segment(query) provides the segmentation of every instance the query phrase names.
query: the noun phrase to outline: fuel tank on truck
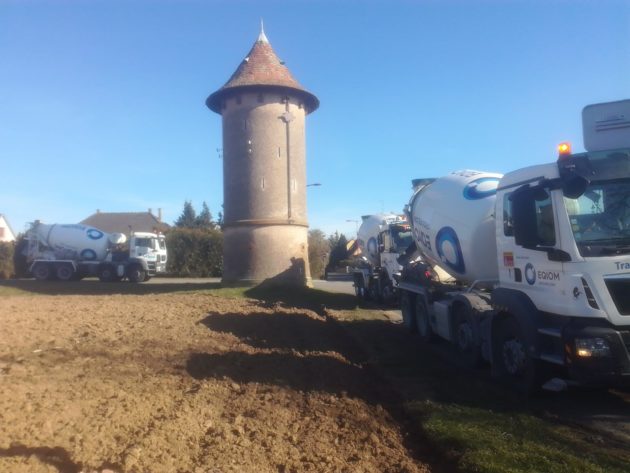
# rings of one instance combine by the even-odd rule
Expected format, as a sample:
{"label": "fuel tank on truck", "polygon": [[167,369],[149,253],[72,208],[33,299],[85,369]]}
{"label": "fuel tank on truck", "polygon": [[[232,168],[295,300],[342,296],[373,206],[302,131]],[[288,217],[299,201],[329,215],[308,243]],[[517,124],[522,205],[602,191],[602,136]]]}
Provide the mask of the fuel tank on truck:
{"label": "fuel tank on truck", "polygon": [[379,265],[378,237],[379,233],[387,230],[390,224],[404,221],[404,217],[394,214],[376,214],[372,215],[362,216],[362,223],[357,233],[357,241],[362,255],[366,257],[370,263],[375,266]]}
{"label": "fuel tank on truck", "polygon": [[410,214],[413,237],[418,248],[426,259],[443,269],[452,276],[465,283],[482,280],[498,280],[496,248],[495,221],[494,217],[496,193],[501,174],[469,170],[454,172],[415,190],[408,207]]}
{"label": "fuel tank on truck", "polygon": [[59,259],[72,259],[90,261],[99,261],[105,259],[109,249],[112,245],[125,243],[126,239],[124,234],[116,233],[108,234],[96,228],[80,224],[43,224],[38,222],[34,224],[33,230],[36,234],[40,242],[51,249]]}

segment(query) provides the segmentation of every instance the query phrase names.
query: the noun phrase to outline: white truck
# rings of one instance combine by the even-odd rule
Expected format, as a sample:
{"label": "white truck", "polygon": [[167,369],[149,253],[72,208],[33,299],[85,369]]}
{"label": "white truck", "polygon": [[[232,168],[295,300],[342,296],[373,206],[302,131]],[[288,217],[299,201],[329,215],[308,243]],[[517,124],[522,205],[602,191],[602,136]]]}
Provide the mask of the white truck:
{"label": "white truck", "polygon": [[360,250],[356,264],[353,270],[353,278],[356,296],[362,299],[370,299],[385,302],[391,300],[394,296],[402,267],[396,259],[411,245],[411,228],[405,216],[392,214],[377,214],[362,216],[362,223],[357,232],[357,243]]}
{"label": "white truck", "polygon": [[152,276],[166,271],[167,254],[165,237],[160,234],[141,232],[132,233],[128,242],[126,235],[119,233],[108,234],[96,228],[80,224],[46,224],[36,221],[31,226],[26,236],[25,243],[20,250],[26,259],[27,266],[31,274],[38,280],[58,279],[64,281],[80,279],[87,276],[96,276],[103,282],[119,281],[125,278],[132,282],[148,281]]}
{"label": "white truck", "polygon": [[571,154],[568,144],[561,145],[557,162],[524,168],[504,175],[466,170],[416,186],[406,210],[411,223],[415,247],[421,257],[411,261],[401,261],[405,265],[399,285],[403,323],[426,341],[436,336],[453,342],[465,361],[474,364],[484,360],[490,363],[493,373],[526,390],[544,388],[558,391],[572,384],[616,385],[630,383],[630,100],[588,106],[583,109],[584,145],[587,152]]}

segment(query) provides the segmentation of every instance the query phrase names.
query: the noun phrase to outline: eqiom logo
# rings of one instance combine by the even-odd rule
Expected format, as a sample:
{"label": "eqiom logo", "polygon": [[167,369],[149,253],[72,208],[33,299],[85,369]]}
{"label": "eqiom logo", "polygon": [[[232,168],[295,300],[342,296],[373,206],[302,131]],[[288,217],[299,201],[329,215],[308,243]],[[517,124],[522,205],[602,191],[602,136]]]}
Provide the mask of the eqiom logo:
{"label": "eqiom logo", "polygon": [[536,272],[534,267],[531,263],[527,263],[525,267],[525,278],[529,285],[534,285],[536,281]]}
{"label": "eqiom logo", "polygon": [[468,200],[479,200],[496,194],[499,182],[499,178],[495,177],[483,177],[474,180],[467,184],[463,192],[464,198]]}

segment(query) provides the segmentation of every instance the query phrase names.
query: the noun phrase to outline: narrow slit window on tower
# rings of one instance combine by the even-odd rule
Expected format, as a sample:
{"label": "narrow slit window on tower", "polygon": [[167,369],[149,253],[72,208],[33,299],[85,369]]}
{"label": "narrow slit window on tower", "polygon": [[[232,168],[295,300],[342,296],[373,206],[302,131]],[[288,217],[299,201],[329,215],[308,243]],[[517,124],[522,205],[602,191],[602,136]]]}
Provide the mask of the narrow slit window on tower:
{"label": "narrow slit window on tower", "polygon": [[277,152],[277,157],[280,158],[281,158],[282,154],[281,151],[281,147],[278,147]]}
{"label": "narrow slit window on tower", "polygon": [[266,183],[265,178],[262,178],[261,181],[261,189],[264,190],[265,190]]}

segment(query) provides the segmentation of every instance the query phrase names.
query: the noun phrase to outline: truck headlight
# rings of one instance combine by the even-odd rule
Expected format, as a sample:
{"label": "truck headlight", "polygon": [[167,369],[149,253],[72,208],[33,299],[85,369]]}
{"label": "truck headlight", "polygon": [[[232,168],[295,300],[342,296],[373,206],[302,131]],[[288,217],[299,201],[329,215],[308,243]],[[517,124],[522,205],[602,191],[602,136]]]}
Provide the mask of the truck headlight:
{"label": "truck headlight", "polygon": [[608,343],[605,339],[597,337],[598,338],[579,338],[575,339],[575,343],[576,353],[578,357],[586,358],[593,357],[605,357],[610,356],[610,347]]}

